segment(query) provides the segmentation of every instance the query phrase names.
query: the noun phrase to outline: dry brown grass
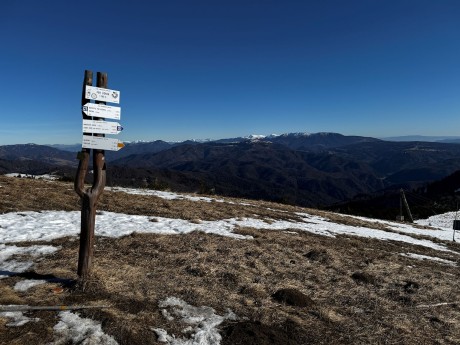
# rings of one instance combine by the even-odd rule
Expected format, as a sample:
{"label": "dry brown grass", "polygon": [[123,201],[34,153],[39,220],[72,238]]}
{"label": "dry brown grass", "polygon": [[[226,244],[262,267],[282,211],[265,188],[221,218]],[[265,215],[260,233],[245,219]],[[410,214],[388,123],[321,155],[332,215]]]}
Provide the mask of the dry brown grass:
{"label": "dry brown grass", "polygon": [[[458,256],[408,244],[345,236],[333,238],[301,232],[264,231],[250,228],[238,228],[237,233],[254,236],[252,240],[240,240],[195,232],[181,236],[135,234],[117,239],[97,238],[92,275],[85,291],[67,289],[61,294],[52,293],[52,284],[37,286],[23,293],[11,289],[21,277],[12,277],[0,280],[0,304],[22,304],[41,305],[78,304],[111,305],[109,309],[86,310],[79,314],[100,321],[106,333],[114,336],[120,344],[159,344],[151,327],[160,327],[180,337],[184,325],[176,321],[168,321],[161,315],[158,302],[169,296],[178,297],[195,306],[211,306],[221,315],[229,308],[240,317],[240,321],[222,324],[223,345],[256,344],[458,344],[460,340],[460,306],[456,304],[418,309],[418,305],[445,302],[460,302],[460,292],[457,285],[460,274],[458,268],[433,261],[421,261],[399,255],[408,252],[459,260]],[[107,210],[156,216],[179,217],[196,221],[247,216],[265,219],[297,219],[295,212],[305,212],[305,209],[262,202],[250,202],[253,206],[173,200],[169,201],[151,197],[128,196],[122,193],[107,193],[102,204]],[[17,328],[5,327],[0,318],[1,344],[42,344],[52,340],[52,327],[57,323],[56,312],[37,312],[32,315],[42,320]],[[51,242],[63,248],[55,254],[46,257],[34,266],[37,274],[51,274],[60,278],[75,279],[78,248],[78,241],[65,238]],[[293,289],[308,297],[309,303],[301,307],[280,302],[272,297],[279,289]],[[18,210],[40,209],[47,197],[34,190],[34,186],[51,186],[45,182],[34,181],[20,186],[34,194],[38,200],[23,200]],[[69,195],[53,191],[62,204],[61,209],[74,205],[77,199],[70,191]],[[69,184],[53,183],[53,189],[69,190]],[[5,188],[6,182],[0,177],[0,184]],[[1,211],[6,207],[2,202]]]}
{"label": "dry brown grass", "polygon": [[[168,200],[154,196],[132,195],[121,192],[113,192],[108,189],[103,194],[99,202],[98,209],[113,212],[184,219],[197,221],[202,220],[213,220],[237,217],[268,218],[274,219],[297,220],[301,218],[293,213],[294,210],[299,212],[305,209],[290,206],[258,201],[244,201],[237,199],[225,198],[226,202],[191,201],[186,199],[180,200]],[[2,195],[0,202],[0,213],[24,211],[59,210],[80,210],[79,198],[73,190],[73,185],[69,183],[4,177],[0,175],[0,191]],[[246,205],[241,205],[243,201]]]}

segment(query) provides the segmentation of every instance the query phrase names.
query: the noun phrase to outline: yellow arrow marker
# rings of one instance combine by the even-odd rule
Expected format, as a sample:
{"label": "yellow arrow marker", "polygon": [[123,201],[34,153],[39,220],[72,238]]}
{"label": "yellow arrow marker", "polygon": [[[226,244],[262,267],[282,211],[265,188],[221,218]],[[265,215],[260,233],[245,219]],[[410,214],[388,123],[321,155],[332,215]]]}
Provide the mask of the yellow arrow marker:
{"label": "yellow arrow marker", "polygon": [[121,142],[117,144],[117,147],[121,149],[122,148],[125,146],[123,142],[122,144]]}

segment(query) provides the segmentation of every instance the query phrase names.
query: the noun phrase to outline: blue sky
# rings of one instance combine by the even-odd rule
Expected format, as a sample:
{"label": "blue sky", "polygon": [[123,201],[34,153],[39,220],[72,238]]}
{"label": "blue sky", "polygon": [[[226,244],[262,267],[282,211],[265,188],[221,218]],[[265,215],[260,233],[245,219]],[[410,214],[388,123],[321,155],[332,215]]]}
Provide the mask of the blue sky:
{"label": "blue sky", "polygon": [[109,88],[121,91],[122,126],[126,129],[118,136],[122,140],[176,140],[232,137],[245,135],[296,132],[328,132],[379,137],[415,134],[424,135],[459,135],[460,112],[460,1],[435,0],[295,1],[219,1],[64,1],[6,0],[0,2],[0,81],[1,109],[0,145],[23,143],[52,144],[57,143],[68,144],[81,142],[81,122],[80,101],[84,69],[107,72]]}

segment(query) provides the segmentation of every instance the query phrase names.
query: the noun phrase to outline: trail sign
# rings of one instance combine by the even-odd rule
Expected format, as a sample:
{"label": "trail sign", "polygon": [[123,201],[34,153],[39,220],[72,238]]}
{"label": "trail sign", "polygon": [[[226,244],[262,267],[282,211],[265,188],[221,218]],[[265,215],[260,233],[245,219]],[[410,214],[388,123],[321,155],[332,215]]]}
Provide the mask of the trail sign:
{"label": "trail sign", "polygon": [[121,108],[119,107],[110,106],[101,104],[89,103],[88,101],[82,108],[82,110],[86,115],[94,117],[108,118],[111,119],[120,120],[121,114]]}
{"label": "trail sign", "polygon": [[123,128],[119,123],[115,122],[98,121],[92,120],[83,120],[83,122],[82,129],[84,133],[88,133],[109,134],[119,134],[123,129]]}
{"label": "trail sign", "polygon": [[120,91],[113,90],[97,87],[86,85],[85,94],[85,98],[88,99],[92,100],[108,102],[113,103],[117,103],[117,105],[120,101]]}
{"label": "trail sign", "polygon": [[118,151],[119,150],[125,146],[122,142],[117,139],[109,138],[105,137],[93,136],[83,135],[82,144],[82,148],[86,148],[102,150]]}

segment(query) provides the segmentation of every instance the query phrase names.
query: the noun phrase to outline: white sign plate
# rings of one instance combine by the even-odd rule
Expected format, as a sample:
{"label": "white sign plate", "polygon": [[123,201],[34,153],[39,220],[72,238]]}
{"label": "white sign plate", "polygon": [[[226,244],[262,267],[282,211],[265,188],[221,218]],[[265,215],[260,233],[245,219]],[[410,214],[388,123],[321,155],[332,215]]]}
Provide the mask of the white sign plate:
{"label": "white sign plate", "polygon": [[101,104],[90,103],[86,103],[82,108],[82,111],[87,115],[93,117],[109,118],[110,119],[120,120],[121,114],[121,108],[119,107],[110,106]]}
{"label": "white sign plate", "polygon": [[124,147],[124,144],[117,139],[104,137],[91,136],[83,135],[82,144],[82,148],[86,148],[104,150],[117,151]]}
{"label": "white sign plate", "polygon": [[123,129],[123,128],[119,123],[115,122],[110,122],[90,120],[83,120],[82,132],[87,133],[110,134],[119,134]]}
{"label": "white sign plate", "polygon": [[85,94],[85,98],[88,99],[92,100],[108,102],[113,103],[117,103],[117,105],[120,101],[120,91],[113,90],[109,89],[95,87],[86,85]]}

